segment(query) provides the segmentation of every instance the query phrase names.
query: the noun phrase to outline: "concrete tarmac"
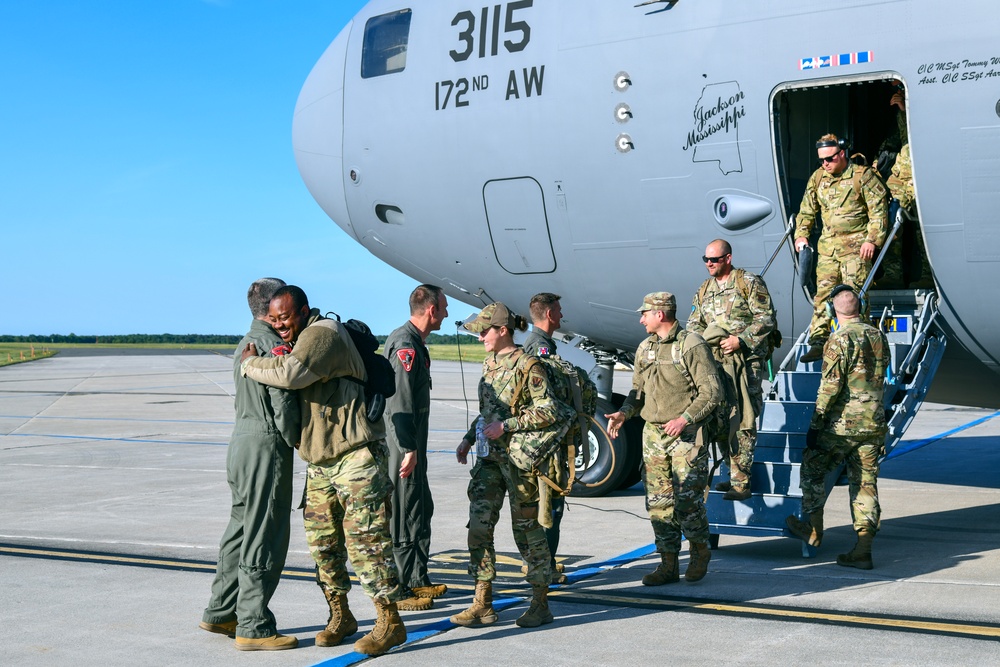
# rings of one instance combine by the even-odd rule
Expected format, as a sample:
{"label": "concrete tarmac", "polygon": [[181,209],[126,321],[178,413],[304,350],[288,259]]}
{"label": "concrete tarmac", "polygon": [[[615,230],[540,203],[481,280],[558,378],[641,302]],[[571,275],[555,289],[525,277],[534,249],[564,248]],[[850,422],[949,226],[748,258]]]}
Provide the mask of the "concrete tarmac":
{"label": "concrete tarmac", "polygon": [[[506,513],[496,531],[502,574],[497,586],[500,621],[481,630],[452,626],[447,618],[470,604],[472,582],[466,572],[467,468],[455,462],[454,450],[474,412],[479,365],[435,362],[429,466],[435,502],[432,577],[451,589],[430,611],[402,614],[411,638],[405,646],[373,661],[381,665],[626,665],[959,665],[1000,663],[1000,489],[1000,420],[994,411],[925,404],[899,448],[913,450],[884,462],[879,486],[884,520],[874,546],[875,570],[865,572],[836,566],[835,558],[854,544],[846,488],[835,489],[826,507],[827,534],[816,559],[802,559],[799,541],[722,536],[704,581],[649,588],[639,580],[658,563],[639,485],[602,499],[569,498],[559,551],[572,583],[551,590],[554,623],[530,631],[514,625],[528,595]],[[282,633],[298,636],[299,649],[269,653],[241,653],[231,640],[196,627],[208,598],[219,541],[228,519],[230,500],[225,471],[226,447],[233,420],[232,358],[210,353],[84,355],[79,352],[0,369],[0,663],[11,665],[349,665],[364,658],[352,652],[352,642],[371,628],[375,609],[357,585],[348,597],[361,631],[336,648],[316,647],[313,637],[326,624],[327,612],[296,512],[285,574],[271,605]],[[302,491],[305,464],[296,462],[296,495]],[[615,387],[628,387],[629,374],[618,372]]]}

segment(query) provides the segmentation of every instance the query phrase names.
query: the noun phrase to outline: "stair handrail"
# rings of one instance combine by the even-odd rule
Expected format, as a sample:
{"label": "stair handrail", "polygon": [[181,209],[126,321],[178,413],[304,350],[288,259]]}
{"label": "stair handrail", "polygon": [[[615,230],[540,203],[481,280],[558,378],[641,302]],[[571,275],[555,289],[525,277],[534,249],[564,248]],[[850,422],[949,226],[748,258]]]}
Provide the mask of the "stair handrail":
{"label": "stair handrail", "polygon": [[[936,303],[936,295],[932,293],[926,297],[920,313],[920,327],[915,336],[907,355],[899,366],[894,379],[897,385],[903,377],[910,375],[913,371],[912,367],[917,359],[918,355],[922,355],[922,348],[927,337],[927,333],[939,312]],[[928,318],[928,312],[932,310]]]}
{"label": "stair handrail", "polygon": [[860,291],[859,296],[863,298],[867,293],[873,281],[877,271],[889,249],[891,243],[903,222],[902,206],[897,211],[894,224],[888,233],[885,241],[873,265],[863,286]]}
{"label": "stair handrail", "polygon": [[[789,222],[785,229],[784,233],[778,243],[769,259],[759,274],[762,278],[774,260],[784,244],[789,238],[794,230],[794,214],[789,218]],[[793,264],[795,261],[794,242],[791,247],[793,258]]]}

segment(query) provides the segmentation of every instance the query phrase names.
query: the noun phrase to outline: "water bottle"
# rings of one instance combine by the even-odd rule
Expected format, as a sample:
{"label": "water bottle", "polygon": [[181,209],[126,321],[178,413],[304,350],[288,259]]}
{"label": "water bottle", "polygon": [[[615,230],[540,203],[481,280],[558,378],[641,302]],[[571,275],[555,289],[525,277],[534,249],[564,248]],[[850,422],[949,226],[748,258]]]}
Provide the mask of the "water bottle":
{"label": "water bottle", "polygon": [[476,427],[476,432],[475,455],[478,457],[486,457],[489,453],[489,443],[484,433],[486,422],[484,417],[481,415],[477,418]]}

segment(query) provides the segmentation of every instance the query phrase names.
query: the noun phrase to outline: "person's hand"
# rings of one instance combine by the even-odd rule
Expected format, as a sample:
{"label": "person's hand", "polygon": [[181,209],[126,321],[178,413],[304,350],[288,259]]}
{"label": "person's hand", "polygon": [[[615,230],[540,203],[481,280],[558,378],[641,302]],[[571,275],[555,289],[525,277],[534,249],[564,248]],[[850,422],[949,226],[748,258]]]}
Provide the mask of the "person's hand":
{"label": "person's hand", "polygon": [[616,412],[604,415],[608,421],[607,428],[608,434],[612,439],[616,438],[621,427],[625,420],[624,414],[621,410]]}
{"label": "person's hand", "polygon": [[244,349],[241,355],[241,363],[250,357],[259,355],[257,349],[254,343],[250,342]]}
{"label": "person's hand", "polygon": [[456,450],[456,458],[459,463],[465,465],[468,461],[468,454],[471,449],[472,445],[467,439],[463,439],[457,447]]}
{"label": "person's hand", "polygon": [[902,91],[898,91],[893,94],[890,100],[890,106],[897,106],[901,111],[905,111],[905,96]]}
{"label": "person's hand", "polygon": [[683,415],[668,422],[662,426],[662,429],[667,435],[676,437],[680,435],[689,422],[687,420]]}
{"label": "person's hand", "polygon": [[862,259],[867,261],[871,261],[874,259],[877,249],[877,248],[874,244],[869,242],[866,242],[862,244],[859,254]]}
{"label": "person's hand", "polygon": [[412,473],[415,468],[417,461],[417,451],[409,451],[403,456],[399,471],[399,477],[402,479],[408,478]]}
{"label": "person's hand", "polygon": [[819,430],[811,428],[807,431],[806,438],[806,449],[818,449],[818,440]]}
{"label": "person's hand", "polygon": [[719,345],[725,354],[729,355],[733,354],[740,349],[740,339],[735,335],[730,335],[730,336],[721,340]]}
{"label": "person's hand", "polygon": [[504,435],[503,422],[498,421],[487,424],[483,431],[484,435],[490,440],[498,440]]}
{"label": "person's hand", "polygon": [[796,252],[801,252],[802,248],[808,245],[808,240],[804,237],[800,237],[796,239],[794,243]]}

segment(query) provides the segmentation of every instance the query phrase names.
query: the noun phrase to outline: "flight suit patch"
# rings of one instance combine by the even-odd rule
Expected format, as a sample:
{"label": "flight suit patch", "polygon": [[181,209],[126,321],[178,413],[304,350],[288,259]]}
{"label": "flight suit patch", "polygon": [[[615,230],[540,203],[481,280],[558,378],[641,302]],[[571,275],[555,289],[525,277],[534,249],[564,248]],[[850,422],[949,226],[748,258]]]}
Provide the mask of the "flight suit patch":
{"label": "flight suit patch", "polygon": [[283,356],[292,352],[292,348],[290,344],[284,343],[279,345],[272,348],[271,353],[275,356]]}
{"label": "flight suit patch", "polygon": [[410,372],[412,368],[415,357],[415,350],[411,348],[407,348],[403,349],[396,350],[396,355],[406,372]]}

